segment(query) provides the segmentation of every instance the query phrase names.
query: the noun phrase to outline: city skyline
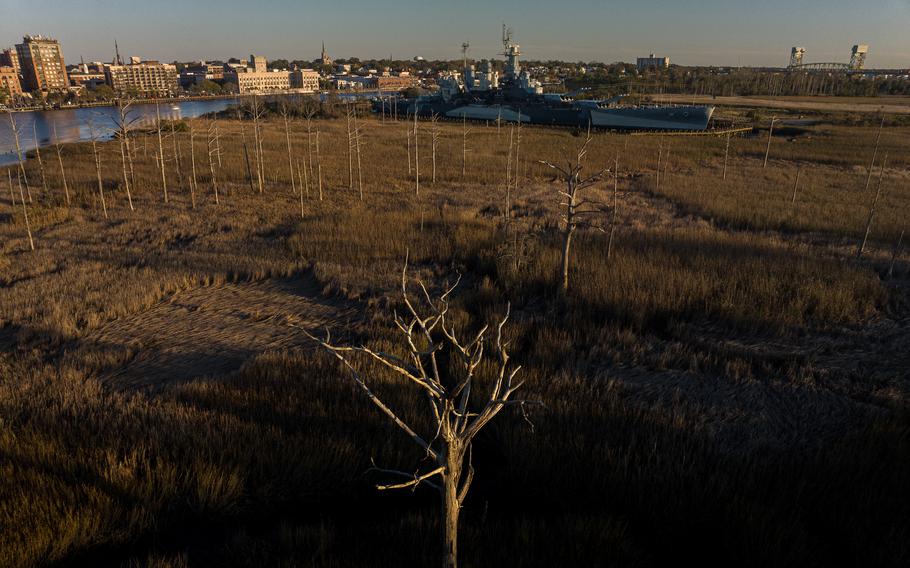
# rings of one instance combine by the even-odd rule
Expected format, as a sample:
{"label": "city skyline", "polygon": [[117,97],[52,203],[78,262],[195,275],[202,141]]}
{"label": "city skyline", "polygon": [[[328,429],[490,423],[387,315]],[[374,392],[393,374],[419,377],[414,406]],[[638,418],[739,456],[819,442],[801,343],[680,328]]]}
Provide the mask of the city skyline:
{"label": "city skyline", "polygon": [[471,0],[434,7],[432,11],[412,0],[393,0],[377,13],[375,5],[359,0],[326,6],[310,3],[303,5],[281,0],[251,11],[248,3],[231,0],[223,2],[162,0],[153,4],[127,1],[0,0],[4,16],[0,36],[3,47],[19,42],[25,34],[43,34],[60,40],[67,63],[113,59],[115,37],[119,42],[121,55],[171,61],[245,57],[250,53],[264,54],[270,59],[317,59],[323,40],[331,57],[387,58],[406,59],[419,55],[429,59],[458,59],[460,42],[471,41],[470,56],[477,59],[499,57],[499,27],[503,20],[512,27],[527,59],[546,60],[628,62],[652,52],[684,65],[757,66],[784,67],[788,60],[790,47],[798,45],[809,49],[805,60],[847,62],[852,44],[870,44],[869,68],[910,68],[910,40],[903,29],[910,18],[910,1],[886,0],[874,10],[840,0],[769,1],[759,5],[711,0],[689,7],[663,0],[650,0],[629,6],[599,4],[593,0],[571,0],[558,6],[513,0],[485,3]]}

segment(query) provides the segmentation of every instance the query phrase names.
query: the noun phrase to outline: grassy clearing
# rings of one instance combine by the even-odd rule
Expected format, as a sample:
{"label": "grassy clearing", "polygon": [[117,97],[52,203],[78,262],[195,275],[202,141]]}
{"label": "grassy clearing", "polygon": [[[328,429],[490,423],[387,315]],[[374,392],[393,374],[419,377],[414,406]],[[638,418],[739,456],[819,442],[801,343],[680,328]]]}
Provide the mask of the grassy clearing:
{"label": "grassy clearing", "polygon": [[[168,164],[171,203],[163,205],[152,137],[138,137],[133,213],[119,184],[119,147],[102,144],[106,200],[112,219],[102,217],[90,151],[82,144],[63,150],[75,205],[66,208],[54,169],[49,167],[50,196],[37,192],[29,211],[38,251],[28,252],[21,213],[0,193],[6,219],[0,228],[0,565],[80,563],[150,566],[253,565],[383,566],[424,565],[436,555],[436,501],[431,493],[380,495],[373,490],[369,458],[386,467],[406,468],[420,460],[408,443],[367,404],[326,357],[299,349],[263,350],[236,373],[141,392],[119,389],[106,373],[131,362],[136,347],[93,343],[93,333],[110,320],[129,317],[189,289],[313,273],[327,297],[357,303],[367,316],[348,335],[393,350],[389,312],[398,301],[391,293],[407,250],[413,268],[431,282],[464,273],[455,308],[465,326],[492,318],[511,300],[515,316],[509,333],[530,394],[547,405],[533,415],[534,431],[518,415],[505,415],[478,443],[475,454],[478,477],[464,514],[462,559],[465,565],[659,565],[685,558],[752,565],[904,564],[907,559],[910,418],[902,373],[900,344],[870,355],[875,323],[906,321],[902,288],[883,281],[880,263],[852,263],[849,248],[865,221],[860,194],[865,158],[846,150],[850,137],[869,152],[875,129],[833,127],[807,141],[774,141],[770,166],[762,171],[763,139],[736,139],[729,185],[719,184],[723,139],[597,136],[591,164],[622,158],[616,256],[606,259],[606,234],[584,232],[573,253],[572,295],[558,294],[558,202],[552,181],[535,160],[554,157],[579,140],[573,132],[523,128],[518,188],[513,190],[510,221],[504,219],[508,129],[471,125],[468,176],[461,178],[461,124],[445,123],[435,185],[429,184],[429,134],[421,132],[421,194],[408,174],[405,125],[364,119],[364,202],[349,186],[343,121],[319,121],[325,200],[295,196],[291,190],[282,122],[266,125],[264,194],[249,189],[238,121],[217,120],[224,147],[217,207],[206,168],[200,168],[198,206],[191,210],[188,186]],[[910,207],[899,194],[887,195],[875,228],[873,257],[883,255]],[[781,150],[797,148],[808,177],[796,209],[782,215],[794,159]],[[377,369],[375,388],[420,426],[414,393],[393,389]],[[670,174],[653,187],[659,143],[671,143]],[[293,126],[294,157],[306,168],[306,122]],[[848,345],[860,368],[844,366],[827,345]],[[898,156],[899,131],[889,129],[882,144]],[[181,135],[182,175],[187,176],[188,135]],[[611,187],[602,187],[594,197],[608,202]],[[804,240],[806,231],[823,233],[826,239]],[[906,266],[899,262],[897,283],[906,281]],[[199,119],[192,127],[203,133],[210,122]],[[30,179],[39,179],[35,162],[28,162]],[[197,160],[205,145],[197,136]]]}

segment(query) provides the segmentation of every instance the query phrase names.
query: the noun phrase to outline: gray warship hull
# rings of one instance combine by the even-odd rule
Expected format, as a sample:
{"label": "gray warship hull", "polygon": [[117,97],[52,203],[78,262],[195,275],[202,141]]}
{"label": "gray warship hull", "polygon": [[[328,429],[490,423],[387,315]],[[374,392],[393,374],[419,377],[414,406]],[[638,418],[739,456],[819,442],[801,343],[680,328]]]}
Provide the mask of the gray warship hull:
{"label": "gray warship hull", "polygon": [[493,122],[497,121],[530,124],[585,128],[589,125],[594,128],[617,130],[643,130],[698,131],[707,129],[715,107],[705,106],[626,106],[601,108],[593,104],[588,107],[568,105],[563,108],[545,104],[491,104],[436,100],[432,97],[427,100],[405,100],[401,101],[379,100],[374,105],[374,111],[390,114],[397,112],[399,116],[412,116],[416,109],[418,116],[426,118],[434,115],[450,119]]}

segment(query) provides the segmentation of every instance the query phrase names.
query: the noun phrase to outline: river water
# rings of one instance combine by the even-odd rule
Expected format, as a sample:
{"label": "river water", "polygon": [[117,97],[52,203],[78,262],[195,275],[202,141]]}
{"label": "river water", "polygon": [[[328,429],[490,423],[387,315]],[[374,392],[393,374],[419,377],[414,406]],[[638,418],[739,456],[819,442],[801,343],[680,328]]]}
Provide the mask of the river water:
{"label": "river water", "polygon": [[[100,139],[110,139],[116,127],[117,108],[111,106],[11,113],[19,131],[19,141],[23,153],[36,147],[36,133],[38,146],[45,147],[53,144],[55,137],[61,143],[70,143],[90,140],[92,127]],[[211,99],[194,101],[162,102],[159,107],[162,119],[194,118],[210,112],[217,112],[236,104],[236,99]],[[4,112],[0,116],[0,166],[14,164],[17,160],[15,142],[8,116]],[[134,127],[154,124],[156,113],[155,104],[134,104],[129,109],[129,120],[135,119]]]}

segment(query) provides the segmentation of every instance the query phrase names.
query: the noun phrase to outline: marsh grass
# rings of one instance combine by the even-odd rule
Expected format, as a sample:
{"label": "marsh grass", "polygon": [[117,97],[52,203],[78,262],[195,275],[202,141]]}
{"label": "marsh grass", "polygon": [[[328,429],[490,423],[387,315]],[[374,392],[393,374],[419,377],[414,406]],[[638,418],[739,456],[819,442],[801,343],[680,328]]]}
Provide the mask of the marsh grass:
{"label": "marsh grass", "polygon": [[[505,415],[476,444],[477,483],[465,507],[462,559],[465,565],[663,565],[683,558],[742,565],[904,564],[907,558],[910,418],[901,379],[841,369],[815,351],[734,350],[720,340],[801,344],[809,338],[833,338],[895,315],[902,292],[883,283],[875,265],[851,261],[841,248],[866,222],[861,192],[871,128],[824,127],[809,142],[776,140],[768,170],[761,172],[762,139],[737,139],[727,186],[719,183],[724,140],[711,138],[670,139],[671,168],[656,197],[652,185],[659,138],[597,135],[590,161],[608,165],[620,153],[621,204],[614,256],[606,258],[606,235],[587,231],[578,241],[572,263],[573,295],[559,293],[558,201],[552,179],[535,163],[579,142],[573,131],[529,128],[522,133],[523,164],[508,223],[503,220],[507,151],[493,126],[472,129],[467,180],[461,177],[461,124],[443,123],[436,183],[415,196],[407,171],[406,124],[363,120],[364,202],[348,189],[343,121],[318,120],[327,198],[305,200],[303,218],[289,179],[283,123],[268,120],[265,130],[265,193],[250,193],[237,121],[218,120],[226,155],[218,175],[223,198],[217,207],[201,172],[197,210],[169,165],[171,203],[164,205],[154,163],[138,135],[133,213],[118,185],[119,151],[115,143],[101,145],[110,220],[104,220],[96,200],[91,153],[81,144],[63,150],[74,205],[67,208],[51,169],[48,192],[28,209],[38,251],[30,252],[15,208],[0,227],[0,564],[30,566],[56,563],[143,566],[238,565],[421,566],[436,555],[436,500],[428,491],[392,496],[375,494],[369,461],[402,469],[420,461],[411,446],[367,404],[326,357],[301,348],[260,352],[235,373],[139,391],[118,388],[107,373],[130,363],[140,346],[98,344],[92,334],[111,320],[129,317],[191,289],[313,274],[327,299],[354,303],[365,315],[345,338],[395,350],[389,315],[398,303],[393,291],[406,251],[413,269],[431,283],[464,274],[454,307],[459,325],[478,326],[512,302],[514,358],[522,362],[529,395],[546,403],[533,417],[534,431],[516,414]],[[804,401],[783,436],[765,431],[758,410],[717,409],[685,389],[690,384],[734,394],[778,387]],[[826,412],[829,393],[847,393],[837,404],[872,408],[841,428],[818,427],[802,415]],[[906,219],[910,201],[894,190],[872,234],[882,249]],[[420,426],[428,423],[413,411],[421,401],[377,370],[370,375],[382,395]],[[623,381],[631,375],[678,381],[666,396],[643,397]],[[796,153],[806,176],[797,209],[786,211]],[[306,168],[306,124],[295,120],[290,136],[296,156]],[[726,424],[754,424],[742,437],[724,438]],[[893,128],[885,142],[897,148],[904,129]],[[805,232],[822,232],[829,240],[804,240]],[[898,160],[886,181],[900,184]],[[896,352],[880,366],[902,361]]]}

